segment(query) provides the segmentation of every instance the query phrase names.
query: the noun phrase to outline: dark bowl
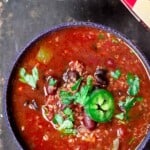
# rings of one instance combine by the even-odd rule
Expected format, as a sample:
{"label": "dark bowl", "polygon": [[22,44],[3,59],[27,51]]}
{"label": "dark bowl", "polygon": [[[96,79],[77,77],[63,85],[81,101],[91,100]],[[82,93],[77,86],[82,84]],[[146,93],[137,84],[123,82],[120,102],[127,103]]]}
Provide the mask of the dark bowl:
{"label": "dark bowl", "polygon": [[[20,59],[24,54],[28,48],[32,45],[39,39],[48,34],[59,30],[65,28],[80,26],[84,26],[91,27],[99,29],[103,29],[103,30],[111,33],[122,39],[129,47],[133,49],[139,58],[142,62],[145,67],[145,69],[149,75],[150,78],[150,67],[149,63],[146,58],[142,53],[136,46],[132,44],[130,40],[125,37],[125,36],[111,28],[104,26],[103,25],[89,22],[74,22],[72,23],[66,23],[58,25],[47,30],[42,33],[41,33],[35,38],[26,45],[18,55],[16,59],[14,62],[9,70],[7,78],[5,84],[3,98],[3,112],[5,120],[6,125],[10,132],[10,138],[12,139],[12,143],[14,143],[18,149],[26,149],[26,145],[25,145],[24,141],[22,141],[14,122],[12,117],[11,102],[9,101],[8,100],[10,96],[11,90],[11,84],[13,77],[14,74],[16,70],[17,64],[18,64]],[[149,131],[143,140],[139,145],[137,149],[140,150],[144,149],[147,142],[149,141],[150,137],[150,129]]]}

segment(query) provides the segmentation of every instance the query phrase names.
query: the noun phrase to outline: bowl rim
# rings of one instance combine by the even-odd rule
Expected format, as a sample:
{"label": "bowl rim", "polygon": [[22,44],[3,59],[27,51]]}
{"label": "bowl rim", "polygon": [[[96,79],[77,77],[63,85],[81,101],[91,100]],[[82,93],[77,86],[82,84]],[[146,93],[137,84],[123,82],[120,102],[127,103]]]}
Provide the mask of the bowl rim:
{"label": "bowl rim", "polygon": [[[141,61],[146,70],[148,75],[150,75],[150,63],[141,50],[131,42],[131,40],[126,37],[127,36],[114,29],[105,25],[98,23],[88,22],[80,21],[78,22],[69,22],[63,23],[50,27],[42,32],[38,34],[33,38],[27,42],[23,48],[19,51],[9,67],[8,72],[6,72],[6,76],[4,84],[3,92],[2,107],[2,113],[4,117],[4,121],[10,135],[13,140],[12,143],[13,143],[20,149],[24,149],[16,136],[11,124],[11,122],[9,116],[9,111],[7,105],[8,86],[10,83],[12,77],[12,73],[20,58],[30,46],[37,42],[39,39],[48,34],[50,34],[66,28],[77,27],[90,27],[98,29],[101,29],[105,31],[113,34],[117,37],[123,40],[135,53]],[[137,148],[138,150],[145,149],[143,148],[147,145],[146,144],[150,139],[150,129],[147,134]]]}

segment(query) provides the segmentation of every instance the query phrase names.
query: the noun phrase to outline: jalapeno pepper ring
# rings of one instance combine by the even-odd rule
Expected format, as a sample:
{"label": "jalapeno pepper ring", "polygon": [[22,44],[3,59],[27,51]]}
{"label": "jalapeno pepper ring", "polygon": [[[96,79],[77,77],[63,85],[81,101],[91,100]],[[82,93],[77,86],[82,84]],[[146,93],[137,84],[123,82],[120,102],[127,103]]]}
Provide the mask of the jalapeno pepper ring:
{"label": "jalapeno pepper ring", "polygon": [[114,99],[111,93],[108,91],[104,89],[101,89],[94,91],[91,96],[89,100],[86,105],[85,110],[88,116],[93,120],[97,122],[106,122],[110,121],[114,113]]}

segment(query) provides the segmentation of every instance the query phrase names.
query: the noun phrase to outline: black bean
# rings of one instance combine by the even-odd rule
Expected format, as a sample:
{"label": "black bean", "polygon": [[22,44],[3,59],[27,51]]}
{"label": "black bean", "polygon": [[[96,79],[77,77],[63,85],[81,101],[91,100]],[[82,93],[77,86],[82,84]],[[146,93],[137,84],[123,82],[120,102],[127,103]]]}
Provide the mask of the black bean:
{"label": "black bean", "polygon": [[98,70],[97,68],[94,75],[101,76],[106,76],[107,72],[107,70],[98,68]]}
{"label": "black bean", "polygon": [[107,70],[98,68],[98,70],[97,68],[94,74],[95,80],[96,78],[97,83],[96,83],[99,87],[104,88],[108,86],[107,72]]}
{"label": "black bean", "polygon": [[97,123],[95,121],[91,120],[89,116],[85,113],[84,114],[83,122],[86,128],[90,130],[94,130],[96,127]]}
{"label": "black bean", "polygon": [[103,77],[101,77],[95,76],[95,78],[97,82],[97,86],[104,88],[107,87],[108,83],[108,82],[107,78]]}

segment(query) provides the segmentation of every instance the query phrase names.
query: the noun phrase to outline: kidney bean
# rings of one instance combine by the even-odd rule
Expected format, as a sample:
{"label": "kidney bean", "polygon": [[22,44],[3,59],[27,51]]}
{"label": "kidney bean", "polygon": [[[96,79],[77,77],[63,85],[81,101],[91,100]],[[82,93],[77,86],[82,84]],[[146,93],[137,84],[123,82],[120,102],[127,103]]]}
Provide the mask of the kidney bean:
{"label": "kidney bean", "polygon": [[94,130],[96,127],[97,123],[95,121],[91,120],[89,116],[85,113],[84,112],[83,118],[84,116],[83,121],[83,122],[86,128],[90,130]]}

